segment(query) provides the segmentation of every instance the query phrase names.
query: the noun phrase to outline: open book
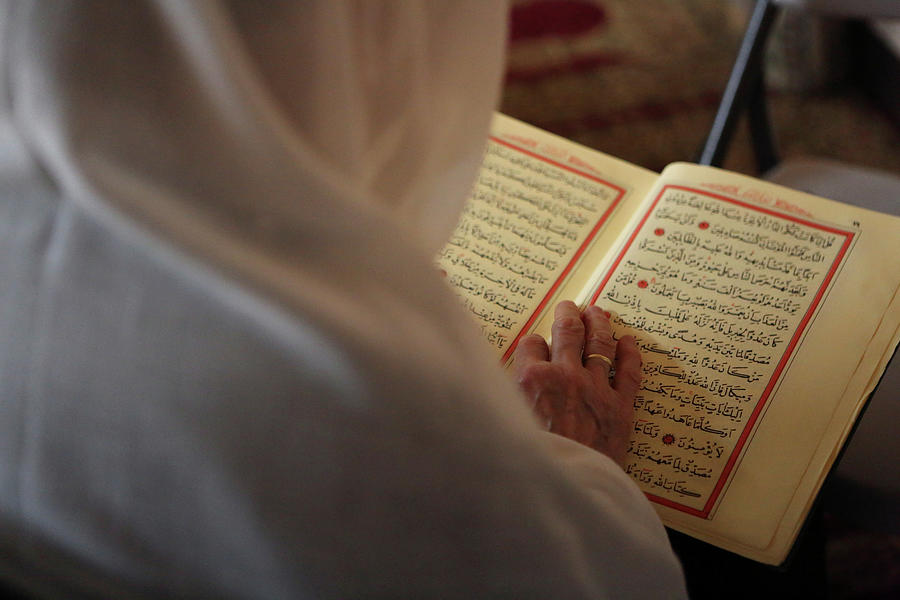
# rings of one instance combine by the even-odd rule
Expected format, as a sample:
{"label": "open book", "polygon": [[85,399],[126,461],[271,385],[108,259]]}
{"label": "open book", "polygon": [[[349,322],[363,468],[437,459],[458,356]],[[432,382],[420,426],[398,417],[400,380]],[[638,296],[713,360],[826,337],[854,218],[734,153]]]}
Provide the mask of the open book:
{"label": "open book", "polygon": [[643,384],[635,403],[635,421],[625,469],[649,497],[667,526],[764,563],[779,564],[785,559],[825,477],[900,339],[900,219],[852,207],[714,168],[678,163],[657,174],[589,149],[499,114],[495,119],[480,176],[456,230],[437,260],[502,361],[509,362],[520,337],[534,331],[548,336],[555,303],[569,298],[584,306],[596,304],[611,312],[614,335],[634,334],[643,356]]}

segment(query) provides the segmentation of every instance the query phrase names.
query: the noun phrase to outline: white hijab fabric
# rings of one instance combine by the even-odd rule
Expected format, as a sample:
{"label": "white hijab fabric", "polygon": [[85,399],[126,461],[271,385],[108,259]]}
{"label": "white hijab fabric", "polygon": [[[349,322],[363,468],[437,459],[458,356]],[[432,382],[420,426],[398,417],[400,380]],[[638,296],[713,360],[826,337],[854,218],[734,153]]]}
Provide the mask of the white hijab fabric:
{"label": "white hijab fabric", "polygon": [[487,2],[377,2],[333,0],[267,3],[234,1],[27,2],[4,3],[0,41],[0,468],[0,580],[49,597],[349,598],[354,597],[666,598],[684,595],[681,573],[656,515],[628,477],[606,457],[536,429],[525,406],[432,266],[431,257],[450,231],[477,168],[501,73],[505,6]]}

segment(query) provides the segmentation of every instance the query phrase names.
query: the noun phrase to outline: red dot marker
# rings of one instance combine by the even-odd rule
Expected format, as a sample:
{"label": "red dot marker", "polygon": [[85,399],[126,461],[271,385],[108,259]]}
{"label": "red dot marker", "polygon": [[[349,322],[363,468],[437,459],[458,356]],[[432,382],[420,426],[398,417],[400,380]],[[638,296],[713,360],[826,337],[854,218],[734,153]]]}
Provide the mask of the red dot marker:
{"label": "red dot marker", "polygon": [[648,286],[648,282],[645,280],[640,280],[637,284],[639,288],[645,288]]}
{"label": "red dot marker", "polygon": [[698,227],[702,230],[705,230],[709,228],[709,223],[704,221],[704,222],[699,223]]}
{"label": "red dot marker", "polygon": [[656,236],[660,236],[664,235],[665,231],[663,228],[657,228],[653,231]]}

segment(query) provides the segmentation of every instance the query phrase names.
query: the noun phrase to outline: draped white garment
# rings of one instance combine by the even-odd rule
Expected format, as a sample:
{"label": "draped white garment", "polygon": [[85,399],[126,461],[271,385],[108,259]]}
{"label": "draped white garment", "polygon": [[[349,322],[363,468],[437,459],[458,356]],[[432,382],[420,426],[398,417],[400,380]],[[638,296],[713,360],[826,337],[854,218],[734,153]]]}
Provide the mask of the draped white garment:
{"label": "draped white garment", "polygon": [[538,430],[519,396],[432,265],[432,257],[451,229],[477,168],[501,72],[505,7],[480,0],[379,2],[329,0],[284,3],[153,1],[99,2],[14,0],[2,5],[0,132],[0,580],[52,597],[384,598],[667,598],[684,596],[681,571],[651,506],[620,468],[598,453]]}

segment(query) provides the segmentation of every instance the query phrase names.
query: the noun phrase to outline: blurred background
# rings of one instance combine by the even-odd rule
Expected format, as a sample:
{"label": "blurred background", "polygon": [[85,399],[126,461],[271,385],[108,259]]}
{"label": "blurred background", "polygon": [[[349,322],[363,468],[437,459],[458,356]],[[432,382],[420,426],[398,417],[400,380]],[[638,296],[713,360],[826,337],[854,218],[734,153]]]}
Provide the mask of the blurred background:
{"label": "blurred background", "polygon": [[[733,0],[514,0],[507,77],[501,110],[507,114],[580,143],[657,171],[671,161],[694,160],[709,128],[736,55],[752,2]],[[867,24],[815,18],[799,11],[783,11],[767,50],[768,105],[778,148],[783,158],[807,154],[900,173],[900,155],[898,74],[894,63],[894,97],[874,101],[871,78],[890,88],[883,76],[890,66],[873,64],[870,45],[890,43],[866,38],[884,35],[885,23],[880,24],[876,35]],[[724,167],[747,174],[757,174],[745,130],[740,126]],[[900,38],[893,40],[900,51]]]}
{"label": "blurred background", "polygon": [[[508,66],[501,110],[508,115],[657,172],[672,161],[695,161],[709,129],[745,29],[752,4],[746,0],[513,0]],[[768,45],[766,57],[766,95],[777,149],[782,159],[809,156],[832,159],[900,175],[900,24],[891,21],[869,22],[821,19],[800,11],[783,11]],[[859,525],[825,505],[824,515],[828,597],[836,599],[900,598],[900,536]],[[746,174],[759,175],[744,122],[740,124],[723,167]]]}

